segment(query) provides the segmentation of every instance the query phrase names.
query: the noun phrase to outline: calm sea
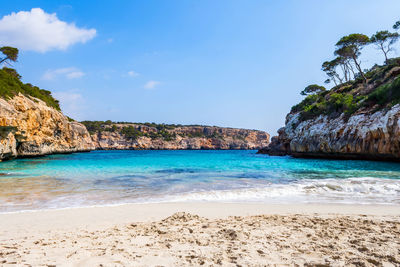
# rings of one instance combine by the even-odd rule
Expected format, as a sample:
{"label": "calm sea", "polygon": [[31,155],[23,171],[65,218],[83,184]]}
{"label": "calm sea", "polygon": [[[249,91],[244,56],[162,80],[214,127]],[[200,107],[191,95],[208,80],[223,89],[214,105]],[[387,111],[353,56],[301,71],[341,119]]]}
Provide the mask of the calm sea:
{"label": "calm sea", "polygon": [[48,156],[39,158],[21,159],[0,163],[0,212],[61,208],[129,203],[199,201],[237,202],[292,203],[304,202],[311,203],[348,203],[371,204],[400,204],[400,164],[384,162],[328,160],[308,159],[296,159],[288,157],[272,157],[265,155],[259,155],[254,151],[93,151],[95,152]]}

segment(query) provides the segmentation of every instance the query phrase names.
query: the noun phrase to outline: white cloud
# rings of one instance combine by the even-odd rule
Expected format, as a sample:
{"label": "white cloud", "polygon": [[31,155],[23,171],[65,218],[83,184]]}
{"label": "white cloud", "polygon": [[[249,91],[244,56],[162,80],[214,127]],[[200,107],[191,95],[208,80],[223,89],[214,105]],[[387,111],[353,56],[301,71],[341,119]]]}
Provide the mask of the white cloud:
{"label": "white cloud", "polygon": [[159,81],[155,81],[151,80],[152,81],[148,81],[144,86],[145,89],[153,89],[161,83]]}
{"label": "white cloud", "polygon": [[133,77],[135,77],[139,75],[140,74],[132,70],[130,71],[128,71],[128,76]]}
{"label": "white cloud", "polygon": [[17,13],[14,12],[0,19],[0,45],[7,45],[16,47],[23,50],[28,50],[42,52],[58,49],[63,50],[76,43],[84,43],[95,37],[96,33],[95,29],[77,28],[74,23],[69,23],[59,20],[55,13],[51,14],[46,13],[40,8],[32,8],[31,11],[21,11]]}
{"label": "white cloud", "polygon": [[73,71],[68,73],[67,72],[66,76],[68,79],[72,79],[79,78],[85,75],[83,72],[79,71]]}
{"label": "white cloud", "polygon": [[53,80],[61,76],[65,77],[69,79],[74,79],[79,78],[85,75],[85,73],[76,68],[72,67],[68,67],[70,68],[63,68],[52,70],[48,70],[43,74],[42,79],[45,80]]}

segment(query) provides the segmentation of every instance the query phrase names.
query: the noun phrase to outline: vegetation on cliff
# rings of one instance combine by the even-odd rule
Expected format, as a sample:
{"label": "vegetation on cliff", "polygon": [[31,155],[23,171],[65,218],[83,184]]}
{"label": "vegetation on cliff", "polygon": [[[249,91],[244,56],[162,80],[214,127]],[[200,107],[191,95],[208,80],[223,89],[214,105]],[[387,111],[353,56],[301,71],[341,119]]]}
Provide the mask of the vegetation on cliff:
{"label": "vegetation on cliff", "polygon": [[213,149],[221,150],[226,149],[259,149],[269,144],[269,134],[264,131],[223,127],[198,125],[183,125],[167,124],[145,123],[111,122],[113,121],[84,121],[81,123],[86,126],[90,133],[96,149],[106,150],[117,149],[117,150],[126,149],[140,150],[145,149],[169,150],[204,149],[208,150]]}
{"label": "vegetation on cliff", "polygon": [[[107,121],[82,121],[81,123],[85,125],[88,130],[90,134],[93,134],[105,131],[118,133],[125,136],[127,139],[131,139],[135,140],[140,137],[144,136],[153,139],[161,139],[165,141],[171,141],[176,139],[177,135],[180,135],[181,137],[196,138],[210,138],[223,139],[222,135],[216,132],[207,132],[199,130],[184,132],[186,131],[180,131],[177,134],[174,130],[180,127],[205,127],[207,126],[195,125],[165,124],[148,123],[113,122],[109,120]],[[237,138],[241,138],[239,135]]]}
{"label": "vegetation on cliff", "polygon": [[[359,112],[376,111],[383,108],[389,108],[396,104],[400,103],[400,58],[395,58],[389,59],[388,54],[393,51],[393,46],[400,36],[397,32],[392,33],[388,31],[379,31],[370,37],[363,34],[351,34],[342,38],[336,43],[335,58],[330,61],[325,61],[322,65],[322,70],[327,74],[328,78],[325,82],[328,83],[334,82],[335,86],[331,89],[326,91],[325,87],[315,84],[307,86],[300,94],[306,96],[304,100],[292,107],[291,113],[300,113],[300,121],[312,119],[322,115],[328,115],[331,117],[337,117],[344,113],[348,117],[353,114]],[[375,45],[377,49],[383,53],[385,60],[384,65],[374,65],[370,70],[363,70],[359,58],[362,48],[371,44]],[[394,30],[399,28],[400,22],[398,22],[393,26]]]}
{"label": "vegetation on cliff", "polygon": [[[31,96],[39,99],[44,101],[47,105],[56,109],[60,111],[60,108],[58,100],[54,99],[50,91],[45,90],[27,83],[23,83],[20,76],[15,69],[4,66],[0,71],[0,97],[5,99],[9,99],[16,95],[20,93],[27,96]],[[4,55],[4,57],[0,57],[0,63],[10,64],[10,61],[15,62],[18,57],[18,49],[10,47],[1,47],[0,50]]]}
{"label": "vegetation on cliff", "polygon": [[[183,125],[171,124],[160,124],[145,122],[147,123],[143,123],[121,122],[113,122],[110,120],[106,120],[108,121],[83,121],[82,123],[87,127],[88,131],[92,134],[96,132],[103,131],[107,128],[107,131],[116,131],[117,129],[118,128],[114,125],[117,124],[123,125],[126,124],[135,124],[155,128],[158,130],[163,130],[174,129],[174,128],[182,126]],[[125,127],[123,128],[127,128],[129,127]]]}

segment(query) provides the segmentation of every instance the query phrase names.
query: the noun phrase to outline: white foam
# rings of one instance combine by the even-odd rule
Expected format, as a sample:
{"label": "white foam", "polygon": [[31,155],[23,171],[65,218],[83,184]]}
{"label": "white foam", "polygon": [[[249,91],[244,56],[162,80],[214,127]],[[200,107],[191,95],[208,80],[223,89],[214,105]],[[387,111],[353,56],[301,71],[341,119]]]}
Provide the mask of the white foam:
{"label": "white foam", "polygon": [[145,197],[135,198],[112,199],[108,198],[101,200],[97,198],[93,199],[89,199],[79,196],[60,197],[49,202],[44,206],[38,207],[26,207],[15,210],[15,203],[9,207],[11,209],[4,209],[0,213],[8,213],[58,209],[65,209],[85,207],[92,207],[115,206],[133,203],[189,202],[230,202],[243,203],[247,202],[270,203],[333,203],[358,204],[377,204],[400,205],[400,180],[365,177],[361,178],[333,179],[306,179],[284,184],[279,184],[263,181],[242,181],[242,183],[231,185],[232,186],[240,186],[232,189],[210,189],[210,185],[206,186],[202,185],[190,192],[186,191],[186,188],[181,186],[170,188],[169,192],[162,196],[153,196],[150,194]]}
{"label": "white foam", "polygon": [[381,204],[400,204],[400,180],[395,180],[372,178],[366,177],[364,178],[330,179],[319,179],[317,180],[307,179],[288,184],[270,184],[259,187],[225,190],[200,191],[166,196],[158,201],[184,202],[185,201],[206,201],[239,202],[308,202],[335,203]]}

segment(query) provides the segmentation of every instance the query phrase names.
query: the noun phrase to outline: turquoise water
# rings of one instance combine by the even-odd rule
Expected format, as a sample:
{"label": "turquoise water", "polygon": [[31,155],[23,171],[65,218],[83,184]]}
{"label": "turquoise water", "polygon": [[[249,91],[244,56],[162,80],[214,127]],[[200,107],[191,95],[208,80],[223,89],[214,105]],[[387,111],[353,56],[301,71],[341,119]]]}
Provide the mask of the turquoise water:
{"label": "turquoise water", "polygon": [[383,162],[304,159],[296,159],[288,157],[270,157],[266,155],[259,155],[254,151],[93,151],[95,152],[48,156],[39,158],[21,159],[0,163],[0,212],[113,204],[176,201],[264,202],[269,203],[306,202],[318,203],[325,202],[333,203],[392,204],[400,205],[400,164]]}

